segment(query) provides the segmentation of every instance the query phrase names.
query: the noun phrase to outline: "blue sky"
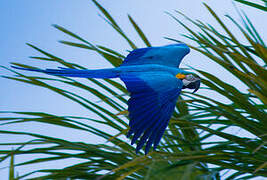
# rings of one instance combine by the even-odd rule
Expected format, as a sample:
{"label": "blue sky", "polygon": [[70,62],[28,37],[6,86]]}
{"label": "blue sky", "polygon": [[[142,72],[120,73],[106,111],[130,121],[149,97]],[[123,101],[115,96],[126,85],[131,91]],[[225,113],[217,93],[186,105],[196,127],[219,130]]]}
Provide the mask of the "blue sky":
{"label": "blue sky", "polygon": [[[0,45],[0,65],[9,66],[9,62],[14,62],[37,65],[41,67],[54,67],[53,65],[46,62],[31,60],[27,57],[40,55],[24,43],[31,43],[58,56],[93,69],[111,66],[93,52],[68,47],[57,42],[59,40],[73,40],[51,26],[51,24],[58,24],[78,34],[89,41],[95,44],[99,44],[110,47],[126,55],[130,48],[124,40],[110,27],[104,21],[99,15],[99,11],[90,0],[56,0],[37,1],[35,0],[2,0],[0,3],[0,18],[1,22]],[[200,1],[191,0],[183,1],[171,0],[161,1],[149,0],[145,1],[141,0],[101,0],[100,2],[113,16],[129,36],[136,41],[139,47],[144,47],[128,21],[127,14],[130,14],[141,27],[151,41],[153,45],[164,45],[170,43],[162,37],[166,36],[187,41],[179,35],[186,31],[180,26],[164,12],[174,12],[174,10],[178,10],[194,19],[196,18],[208,22],[214,22],[214,21]],[[86,111],[76,104],[45,89],[1,78],[0,79],[1,86],[0,92],[3,96],[0,97],[0,110],[25,111],[43,111],[60,115],[85,115],[89,117],[94,117],[94,114]],[[70,139],[76,139],[81,140],[88,139],[88,143],[93,138],[89,135],[74,131],[66,134],[64,129],[58,129],[41,126],[37,124],[25,124],[20,127],[4,126],[13,130],[18,130],[36,132],[48,132],[52,136],[58,136]],[[213,63],[206,58],[193,51],[184,59],[183,66],[187,64],[203,70],[207,70],[223,79],[227,82],[238,82],[228,76]],[[219,1],[211,0],[204,1],[211,6],[219,15],[231,14],[234,17],[238,17],[230,0]],[[253,8],[239,5],[245,10],[252,21],[256,22],[255,26],[264,39],[266,37],[266,24],[261,21],[262,12],[255,12]],[[24,140],[23,138],[17,138],[0,135],[0,142]],[[17,169],[22,174],[30,169],[35,168],[31,166]],[[10,75],[10,72],[0,69],[0,75]],[[0,169],[0,173],[7,177],[7,169]],[[62,166],[73,163],[72,162],[59,163]],[[6,166],[8,162],[1,164],[0,168]],[[236,35],[240,34],[237,30],[233,28]],[[16,161],[24,160],[18,157]],[[245,87],[239,86],[240,90]]]}

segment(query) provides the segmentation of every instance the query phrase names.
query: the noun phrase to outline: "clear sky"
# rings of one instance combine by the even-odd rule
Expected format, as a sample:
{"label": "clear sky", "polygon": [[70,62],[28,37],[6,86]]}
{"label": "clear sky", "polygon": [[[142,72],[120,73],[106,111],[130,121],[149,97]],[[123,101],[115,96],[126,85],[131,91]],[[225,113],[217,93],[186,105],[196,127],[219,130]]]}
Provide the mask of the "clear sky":
{"label": "clear sky", "polygon": [[[44,1],[28,0],[0,0],[0,19],[1,23],[0,44],[0,65],[9,66],[9,62],[16,62],[37,65],[41,67],[53,67],[53,64],[32,60],[27,57],[40,55],[24,43],[31,43],[58,56],[90,68],[97,68],[110,67],[110,65],[94,53],[84,50],[68,47],[57,42],[59,40],[73,40],[51,26],[51,24],[58,24],[78,34],[92,43],[104,45],[112,48],[126,55],[130,48],[127,44],[99,15],[99,11],[90,0],[48,0]],[[174,12],[174,10],[180,11],[194,19],[197,18],[217,26],[214,21],[200,1],[192,0],[181,1],[173,0],[166,0],[162,1],[158,0],[98,0],[111,13],[127,34],[134,39],[139,47],[145,47],[137,37],[127,18],[127,14],[130,14],[141,27],[151,41],[153,45],[165,45],[170,42],[162,38],[166,36],[187,41],[179,35],[186,31],[164,12]],[[41,111],[59,115],[83,115],[89,117],[95,116],[79,106],[56,94],[45,89],[1,78],[0,81],[1,86],[0,91],[1,95],[0,100],[0,111],[10,110],[11,111]],[[63,137],[68,139],[80,141],[88,140],[88,142],[93,143],[100,140],[91,141],[93,136],[70,130],[67,134],[65,129],[44,126],[32,123],[33,124],[24,124],[19,127],[9,126],[3,127],[12,130],[17,130],[35,132],[43,132],[53,136]],[[183,60],[183,66],[187,64],[200,69],[209,71],[224,79],[227,82],[238,82],[228,76],[225,76],[223,71],[205,57],[193,51]],[[219,0],[205,0],[220,16],[227,14],[237,17],[231,0],[217,1]],[[260,34],[266,39],[266,23],[262,19],[263,14],[249,7],[238,5],[245,10],[255,25]],[[15,138],[11,136],[6,136],[0,135],[0,142],[14,141],[25,140],[22,138]],[[17,168],[18,172],[21,174],[35,168],[31,166],[21,168]],[[7,177],[7,169],[0,169],[1,178]],[[73,162],[70,161],[56,164],[57,167],[71,164]],[[0,75],[11,75],[8,71],[0,69]],[[27,159],[24,157],[17,157],[16,162]],[[0,164],[0,168],[8,165],[7,162]],[[47,167],[54,166],[49,163]],[[238,31],[233,32],[238,35]],[[241,90],[243,87],[238,85]]]}

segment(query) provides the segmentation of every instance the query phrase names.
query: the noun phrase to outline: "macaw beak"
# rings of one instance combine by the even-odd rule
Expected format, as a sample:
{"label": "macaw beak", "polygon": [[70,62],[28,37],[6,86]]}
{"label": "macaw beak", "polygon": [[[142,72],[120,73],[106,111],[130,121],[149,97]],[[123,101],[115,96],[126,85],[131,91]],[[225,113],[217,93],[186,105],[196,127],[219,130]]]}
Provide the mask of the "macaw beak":
{"label": "macaw beak", "polygon": [[195,87],[193,89],[195,90],[191,93],[195,93],[200,87],[201,81],[202,80],[198,79],[194,82],[191,82],[194,84],[191,86]]}
{"label": "macaw beak", "polygon": [[183,90],[184,88],[193,89],[195,90],[191,93],[194,93],[199,89],[201,82],[200,78],[195,78],[195,79],[185,86],[183,86]]}

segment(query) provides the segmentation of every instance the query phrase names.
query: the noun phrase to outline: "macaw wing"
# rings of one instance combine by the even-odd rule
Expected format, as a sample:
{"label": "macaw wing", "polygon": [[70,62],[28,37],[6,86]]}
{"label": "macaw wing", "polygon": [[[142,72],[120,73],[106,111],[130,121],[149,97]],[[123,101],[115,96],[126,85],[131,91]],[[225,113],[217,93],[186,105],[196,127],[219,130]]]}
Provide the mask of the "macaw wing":
{"label": "macaw wing", "polygon": [[121,74],[120,78],[124,81],[128,90],[130,93],[130,98],[128,101],[128,108],[130,121],[129,125],[130,129],[127,135],[129,138],[132,134],[134,135],[130,144],[134,144],[138,138],[140,138],[136,148],[137,153],[143,146],[146,143],[145,153],[147,153],[153,144],[155,150],[166,128],[174,110],[176,103],[177,99],[179,95],[183,85],[181,80],[176,78],[172,75],[166,72],[143,72],[141,73],[135,73]]}
{"label": "macaw wing", "polygon": [[171,45],[156,47],[151,47],[136,49],[130,52],[124,60],[121,66],[138,65],[151,64],[155,64],[169,66],[178,68],[184,56],[188,54],[190,50],[188,46],[184,44],[173,44],[175,45]]}

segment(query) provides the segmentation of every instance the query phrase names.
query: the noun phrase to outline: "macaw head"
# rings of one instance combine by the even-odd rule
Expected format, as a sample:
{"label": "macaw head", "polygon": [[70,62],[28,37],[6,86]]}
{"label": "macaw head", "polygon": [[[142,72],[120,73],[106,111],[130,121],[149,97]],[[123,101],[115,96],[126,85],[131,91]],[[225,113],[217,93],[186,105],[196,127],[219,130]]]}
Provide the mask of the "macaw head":
{"label": "macaw head", "polygon": [[200,86],[201,80],[198,76],[192,74],[188,74],[184,76],[186,77],[182,80],[183,84],[183,89],[187,88],[189,89],[193,89],[195,90],[191,93],[195,93],[198,90]]}

